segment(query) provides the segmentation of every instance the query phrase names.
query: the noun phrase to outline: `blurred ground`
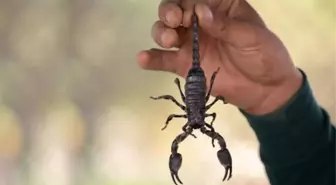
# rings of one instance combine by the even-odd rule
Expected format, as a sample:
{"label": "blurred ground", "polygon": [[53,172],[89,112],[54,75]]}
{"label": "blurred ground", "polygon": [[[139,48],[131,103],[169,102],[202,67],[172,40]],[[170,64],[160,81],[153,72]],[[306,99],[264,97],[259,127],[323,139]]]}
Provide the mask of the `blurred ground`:
{"label": "blurred ground", "polygon": [[[143,71],[138,68],[135,57],[138,50],[155,46],[150,37],[151,25],[156,19],[159,0],[138,1],[134,0],[50,0],[46,1],[0,0],[0,185],[100,185],[172,184],[167,166],[171,141],[180,131],[181,123],[177,118],[164,133],[160,131],[168,114],[180,111],[173,104],[150,101],[149,96],[167,93],[178,96],[178,92],[173,82],[174,75],[156,72]],[[327,109],[335,123],[335,2],[331,0],[305,0],[297,1],[255,0],[250,3],[255,6],[271,29],[278,34],[288,47],[297,65],[307,72],[316,97],[323,107]],[[217,106],[213,109],[219,113],[216,122],[217,130],[224,135],[232,152],[235,164],[234,177],[227,185],[264,185],[268,184],[258,154],[258,145],[255,137],[242,116],[231,106]],[[211,147],[210,140],[200,136],[197,140],[189,139],[180,146],[184,159],[180,174],[185,184],[210,185],[222,184],[223,169],[217,160],[216,154],[217,150]]]}

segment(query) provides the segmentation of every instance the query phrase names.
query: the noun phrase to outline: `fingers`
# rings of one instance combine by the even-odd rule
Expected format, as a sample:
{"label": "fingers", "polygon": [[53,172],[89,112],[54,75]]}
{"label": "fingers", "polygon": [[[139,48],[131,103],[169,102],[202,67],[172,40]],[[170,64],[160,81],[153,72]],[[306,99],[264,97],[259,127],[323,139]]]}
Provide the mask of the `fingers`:
{"label": "fingers", "polygon": [[[186,28],[191,26],[191,19],[194,9],[195,1],[193,0],[162,0],[159,6],[159,17],[162,22],[168,27],[171,28],[176,28],[180,26],[186,27]],[[210,1],[211,3],[208,4],[212,4],[215,2],[219,3],[218,2],[221,0],[214,0],[214,2]]]}
{"label": "fingers", "polygon": [[178,74],[179,69],[183,64],[180,63],[182,62],[178,62],[178,51],[169,51],[157,49],[150,49],[152,50],[141,51],[138,55],[138,62],[140,66],[144,69],[150,70],[165,71],[174,73]]}
{"label": "fingers", "polygon": [[247,21],[243,21],[230,18],[226,16],[219,12],[212,12],[208,6],[204,4],[198,4],[195,8],[196,13],[199,18],[199,24],[203,31],[208,34],[212,37],[223,41],[236,47],[245,48],[257,45],[258,39],[260,40],[260,33],[262,33],[264,29],[263,27],[257,27],[252,23]]}
{"label": "fingers", "polygon": [[214,38],[219,39],[237,48],[248,48],[258,46],[259,42],[263,39],[262,36],[265,31],[265,28],[255,26],[249,22],[230,19],[228,18],[222,18],[219,16],[215,16],[212,22],[205,23],[207,22],[199,23],[203,31],[210,35]]}
{"label": "fingers", "polygon": [[198,17],[200,27],[201,27],[203,31],[215,38],[219,39],[223,39],[226,37],[225,35],[227,31],[228,23],[229,19],[222,14],[217,13],[212,11],[208,5],[204,4],[197,4],[195,7],[195,11]]}
{"label": "fingers", "polygon": [[[207,0],[202,3],[196,3],[195,10],[199,18],[200,27],[213,37],[229,42],[234,41],[243,34],[250,32],[247,43],[251,43],[254,35],[253,25],[247,23],[257,24],[263,26],[262,21],[256,12],[246,1],[238,0]],[[181,26],[187,28],[191,26],[191,18],[194,10],[195,0],[163,0],[159,7],[159,17],[162,22],[160,28],[161,29],[168,30],[165,37],[167,37],[167,43],[158,42],[159,45],[165,48],[169,48],[181,42],[181,36],[176,36],[180,33],[168,29],[175,29]],[[157,37],[161,37],[158,33]],[[238,39],[238,41],[242,41],[242,39]],[[232,17],[238,18],[236,20]]]}
{"label": "fingers", "polygon": [[159,6],[159,12],[158,12],[160,20],[168,27],[172,28],[176,28],[182,24],[183,14],[182,10],[179,5],[180,1],[181,0],[162,0]]}
{"label": "fingers", "polygon": [[[178,26],[191,27],[191,19],[194,9],[194,5],[196,4],[198,16],[214,13],[221,18],[225,17],[232,18],[236,17],[242,20],[248,20],[255,23],[261,22],[257,12],[253,8],[253,7],[243,0],[206,0],[196,3],[195,0],[162,0],[162,1],[159,7],[159,16],[161,21],[163,21],[165,25],[171,28],[177,28]],[[211,13],[211,10],[216,11]]]}
{"label": "fingers", "polygon": [[156,21],[152,28],[152,37],[157,44],[162,47],[168,49],[168,48],[177,47],[179,44],[179,36],[177,32],[177,30],[169,28],[161,21]]}
{"label": "fingers", "polygon": [[203,3],[200,3],[195,5],[195,13],[197,14],[199,23],[201,27],[207,28],[213,25],[214,17],[213,13],[208,5]]}
{"label": "fingers", "polygon": [[[191,26],[191,18],[194,11],[194,2],[189,0],[183,1],[182,5],[178,5],[176,0],[168,0],[170,1],[165,0],[160,4],[159,9],[159,14],[160,20],[154,23],[152,30],[152,37],[155,42],[160,46],[166,49],[169,49],[174,47],[179,48],[185,38],[186,28]],[[212,21],[212,14],[209,7],[204,4],[196,4],[197,11],[200,18],[201,22],[208,23]],[[184,7],[183,16],[180,6]],[[178,25],[184,25],[182,27]]]}
{"label": "fingers", "polygon": [[195,11],[198,16],[199,20],[199,24],[203,31],[215,38],[219,39],[223,39],[226,37],[225,35],[227,31],[229,19],[221,14],[215,13],[210,10],[210,8],[205,5],[200,5],[195,7]]}
{"label": "fingers", "polygon": [[225,15],[213,12],[208,5],[204,4],[197,4],[195,7],[195,13],[197,14],[200,27],[201,27],[204,32],[217,39],[219,39],[226,40],[227,36],[228,29],[230,25],[229,26],[230,19],[226,17],[225,16]]}
{"label": "fingers", "polygon": [[192,17],[194,10],[195,1],[191,0],[182,0],[181,2],[181,6],[183,10],[182,26],[187,28],[191,26],[192,21]]}

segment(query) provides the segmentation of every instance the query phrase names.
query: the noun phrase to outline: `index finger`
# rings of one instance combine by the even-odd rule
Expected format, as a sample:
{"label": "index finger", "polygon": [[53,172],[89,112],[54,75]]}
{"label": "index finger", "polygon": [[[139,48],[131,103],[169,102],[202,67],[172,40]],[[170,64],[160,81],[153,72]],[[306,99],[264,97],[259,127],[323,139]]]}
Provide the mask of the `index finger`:
{"label": "index finger", "polygon": [[159,10],[158,15],[161,21],[168,27],[172,28],[176,28],[182,24],[183,13],[181,8],[179,5],[181,0],[162,0],[159,6]]}

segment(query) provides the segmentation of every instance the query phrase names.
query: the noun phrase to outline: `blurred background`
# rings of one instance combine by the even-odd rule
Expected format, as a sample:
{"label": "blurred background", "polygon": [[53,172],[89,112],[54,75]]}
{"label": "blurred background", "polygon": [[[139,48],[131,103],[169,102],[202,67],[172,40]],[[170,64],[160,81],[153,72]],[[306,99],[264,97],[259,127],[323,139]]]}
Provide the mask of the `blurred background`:
{"label": "blurred background", "polygon": [[[0,185],[126,185],[157,184],[168,185],[172,184],[168,168],[168,160],[172,140],[181,132],[182,120],[177,119],[163,132],[161,131],[168,114],[181,112],[175,105],[164,101],[151,101],[148,96],[154,95],[171,94],[178,97],[178,91],[173,81],[175,75],[165,73],[144,71],[137,66],[136,55],[139,50],[156,47],[150,36],[151,25],[157,18],[157,8],[159,0],[6,0],[0,0]],[[251,0],[251,4],[257,9],[271,29],[285,42],[296,64],[307,72],[315,94],[321,105],[329,111],[334,122],[335,118],[335,0],[302,0],[298,1],[286,0]],[[245,120],[235,107],[229,106],[213,107],[218,114],[215,124],[217,129],[225,137],[234,158],[234,179],[225,183],[220,182],[224,172],[216,156],[217,149],[212,148],[209,138],[188,139],[181,145],[180,150],[184,157],[183,165],[180,171],[180,176],[185,184],[204,185],[226,184],[231,185],[269,185],[258,155],[258,145],[255,137]]]}

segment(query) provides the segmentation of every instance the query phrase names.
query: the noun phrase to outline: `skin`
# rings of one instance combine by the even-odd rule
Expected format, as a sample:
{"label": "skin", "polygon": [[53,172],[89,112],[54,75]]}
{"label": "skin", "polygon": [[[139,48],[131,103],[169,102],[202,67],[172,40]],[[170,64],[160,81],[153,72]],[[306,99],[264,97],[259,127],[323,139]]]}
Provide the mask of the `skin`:
{"label": "skin", "polygon": [[200,29],[200,45],[201,65],[204,69],[208,84],[212,74],[219,66],[220,68],[213,88],[212,95],[215,96],[221,95],[230,103],[251,114],[258,115],[266,114],[274,111],[287,102],[295,93],[299,89],[302,82],[302,75],[295,66],[286,48],[279,38],[271,31],[267,27],[256,11],[244,0],[207,0],[199,1],[195,6],[195,1],[191,0],[164,0],[160,3],[158,12],[159,20],[154,23],[152,30],[152,37],[161,49],[156,48],[140,51],[138,55],[138,63],[143,69],[150,70],[170,72],[185,78],[190,67],[192,58],[191,47],[192,42],[191,33],[191,18],[194,6],[199,19]]}

